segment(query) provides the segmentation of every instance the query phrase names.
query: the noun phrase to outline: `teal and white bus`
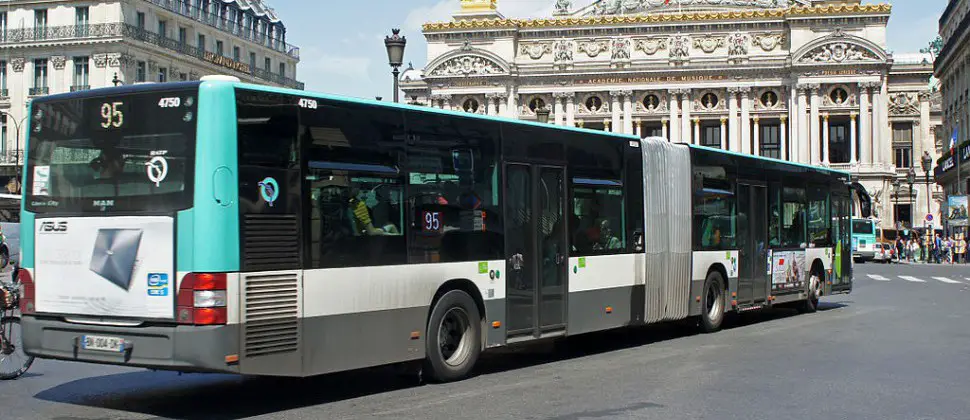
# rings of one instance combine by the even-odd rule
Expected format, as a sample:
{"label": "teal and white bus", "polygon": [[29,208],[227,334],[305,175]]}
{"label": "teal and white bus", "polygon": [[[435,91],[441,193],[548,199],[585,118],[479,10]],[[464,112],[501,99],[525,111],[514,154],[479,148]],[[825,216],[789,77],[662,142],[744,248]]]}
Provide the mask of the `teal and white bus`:
{"label": "teal and white bus", "polygon": [[287,376],[307,376],[387,364],[421,362],[427,375],[442,382],[466,377],[484,350],[525,342],[642,324],[695,318],[706,332],[719,329],[726,313],[786,304],[814,312],[822,295],[851,292],[850,225],[854,190],[867,216],[869,200],[847,173],[652,139],[245,84],[219,77],[195,82],[136,85],[49,96],[31,101],[23,215],[22,304],[25,350],[35,357],[181,371]]}
{"label": "teal and white bus", "polygon": [[852,247],[854,260],[860,262],[872,261],[875,255],[877,240],[876,224],[874,220],[866,218],[854,218],[852,221]]}

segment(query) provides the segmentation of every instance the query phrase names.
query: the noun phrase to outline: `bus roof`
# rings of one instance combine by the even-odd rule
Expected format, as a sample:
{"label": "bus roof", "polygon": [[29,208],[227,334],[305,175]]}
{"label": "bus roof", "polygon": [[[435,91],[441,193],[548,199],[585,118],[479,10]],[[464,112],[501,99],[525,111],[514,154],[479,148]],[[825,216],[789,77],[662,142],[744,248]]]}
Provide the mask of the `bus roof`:
{"label": "bus roof", "polygon": [[[328,94],[244,83],[231,83],[235,86],[251,90],[294,95],[309,98],[323,99],[346,102],[382,107],[403,109],[466,118],[473,118],[522,125],[527,125],[544,128],[578,132],[602,136],[616,137],[626,140],[640,141],[638,136],[581,128],[539,123],[538,122],[504,117],[500,117],[447,110],[430,107],[365,99],[338,95]],[[205,82],[209,83],[228,83],[226,82]]]}
{"label": "bus roof", "polygon": [[697,145],[687,144],[690,148],[731,155],[744,158],[753,159],[784,165],[795,166],[823,172],[826,172],[846,176],[851,178],[851,173],[844,171],[827,168],[819,166],[813,166],[795,162],[791,162],[777,159],[745,154]]}
{"label": "bus roof", "polygon": [[[641,141],[639,136],[581,128],[538,123],[534,121],[469,113],[407,104],[381,101],[292,89],[275,87],[242,82],[218,81],[190,81],[186,82],[148,83],[99,88],[90,90],[49,95],[37,100],[46,101],[150,91],[197,87],[204,83],[221,84],[228,84],[245,89],[320,99],[324,99],[382,107],[395,108],[467,118],[473,118],[522,125],[577,132],[601,136],[605,136],[637,141]],[[731,151],[684,143],[679,143],[694,149],[703,150],[784,165],[794,166],[851,177],[851,173],[838,170],[752,155],[747,155]]]}

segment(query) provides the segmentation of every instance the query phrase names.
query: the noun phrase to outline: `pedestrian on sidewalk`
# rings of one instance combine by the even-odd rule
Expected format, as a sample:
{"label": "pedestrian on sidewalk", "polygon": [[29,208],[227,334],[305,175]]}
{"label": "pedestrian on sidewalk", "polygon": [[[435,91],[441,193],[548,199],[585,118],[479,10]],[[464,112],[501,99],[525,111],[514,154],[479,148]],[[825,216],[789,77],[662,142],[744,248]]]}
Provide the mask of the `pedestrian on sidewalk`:
{"label": "pedestrian on sidewalk", "polygon": [[959,264],[966,264],[967,243],[965,239],[965,235],[961,234],[957,242],[958,255],[957,262]]}

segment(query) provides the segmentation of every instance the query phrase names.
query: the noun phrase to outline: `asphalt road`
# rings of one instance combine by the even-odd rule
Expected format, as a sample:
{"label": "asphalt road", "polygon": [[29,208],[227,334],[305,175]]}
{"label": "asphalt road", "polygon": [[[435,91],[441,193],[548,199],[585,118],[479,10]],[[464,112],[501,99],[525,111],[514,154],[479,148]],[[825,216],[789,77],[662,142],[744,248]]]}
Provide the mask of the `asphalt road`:
{"label": "asphalt road", "polygon": [[423,385],[386,369],[342,374],[304,380],[245,378],[216,375],[187,375],[39,360],[21,380],[0,383],[0,419],[138,419],[161,418],[221,419],[249,418],[272,419],[545,419],[554,420],[617,419],[855,419],[970,420],[970,304],[970,267],[858,264],[854,294],[824,299],[821,312],[805,315],[783,310],[744,315],[717,334],[697,334],[678,324],[572,338],[552,346],[539,346],[487,357],[475,378],[447,385]]}

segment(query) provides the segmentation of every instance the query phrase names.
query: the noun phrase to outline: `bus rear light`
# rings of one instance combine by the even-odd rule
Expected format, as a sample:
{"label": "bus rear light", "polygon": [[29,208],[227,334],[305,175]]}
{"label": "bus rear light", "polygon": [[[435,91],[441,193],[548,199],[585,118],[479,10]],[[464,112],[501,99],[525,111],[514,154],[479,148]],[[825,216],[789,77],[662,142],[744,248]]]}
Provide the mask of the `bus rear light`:
{"label": "bus rear light", "polygon": [[223,325],[227,323],[227,310],[224,306],[220,308],[198,308],[194,309],[193,320],[195,325]]}
{"label": "bus rear light", "polygon": [[221,290],[217,291],[211,290],[196,290],[194,293],[194,302],[193,306],[196,308],[202,308],[225,307],[227,301],[226,290]]}
{"label": "bus rear light", "polygon": [[223,325],[227,323],[227,275],[223,273],[189,273],[182,280],[179,286],[177,301],[177,320],[180,324],[193,325]]}
{"label": "bus rear light", "polygon": [[22,315],[33,314],[35,311],[35,285],[29,271],[25,269],[19,269],[17,273],[17,278],[20,283],[20,299],[19,301],[20,311]]}

